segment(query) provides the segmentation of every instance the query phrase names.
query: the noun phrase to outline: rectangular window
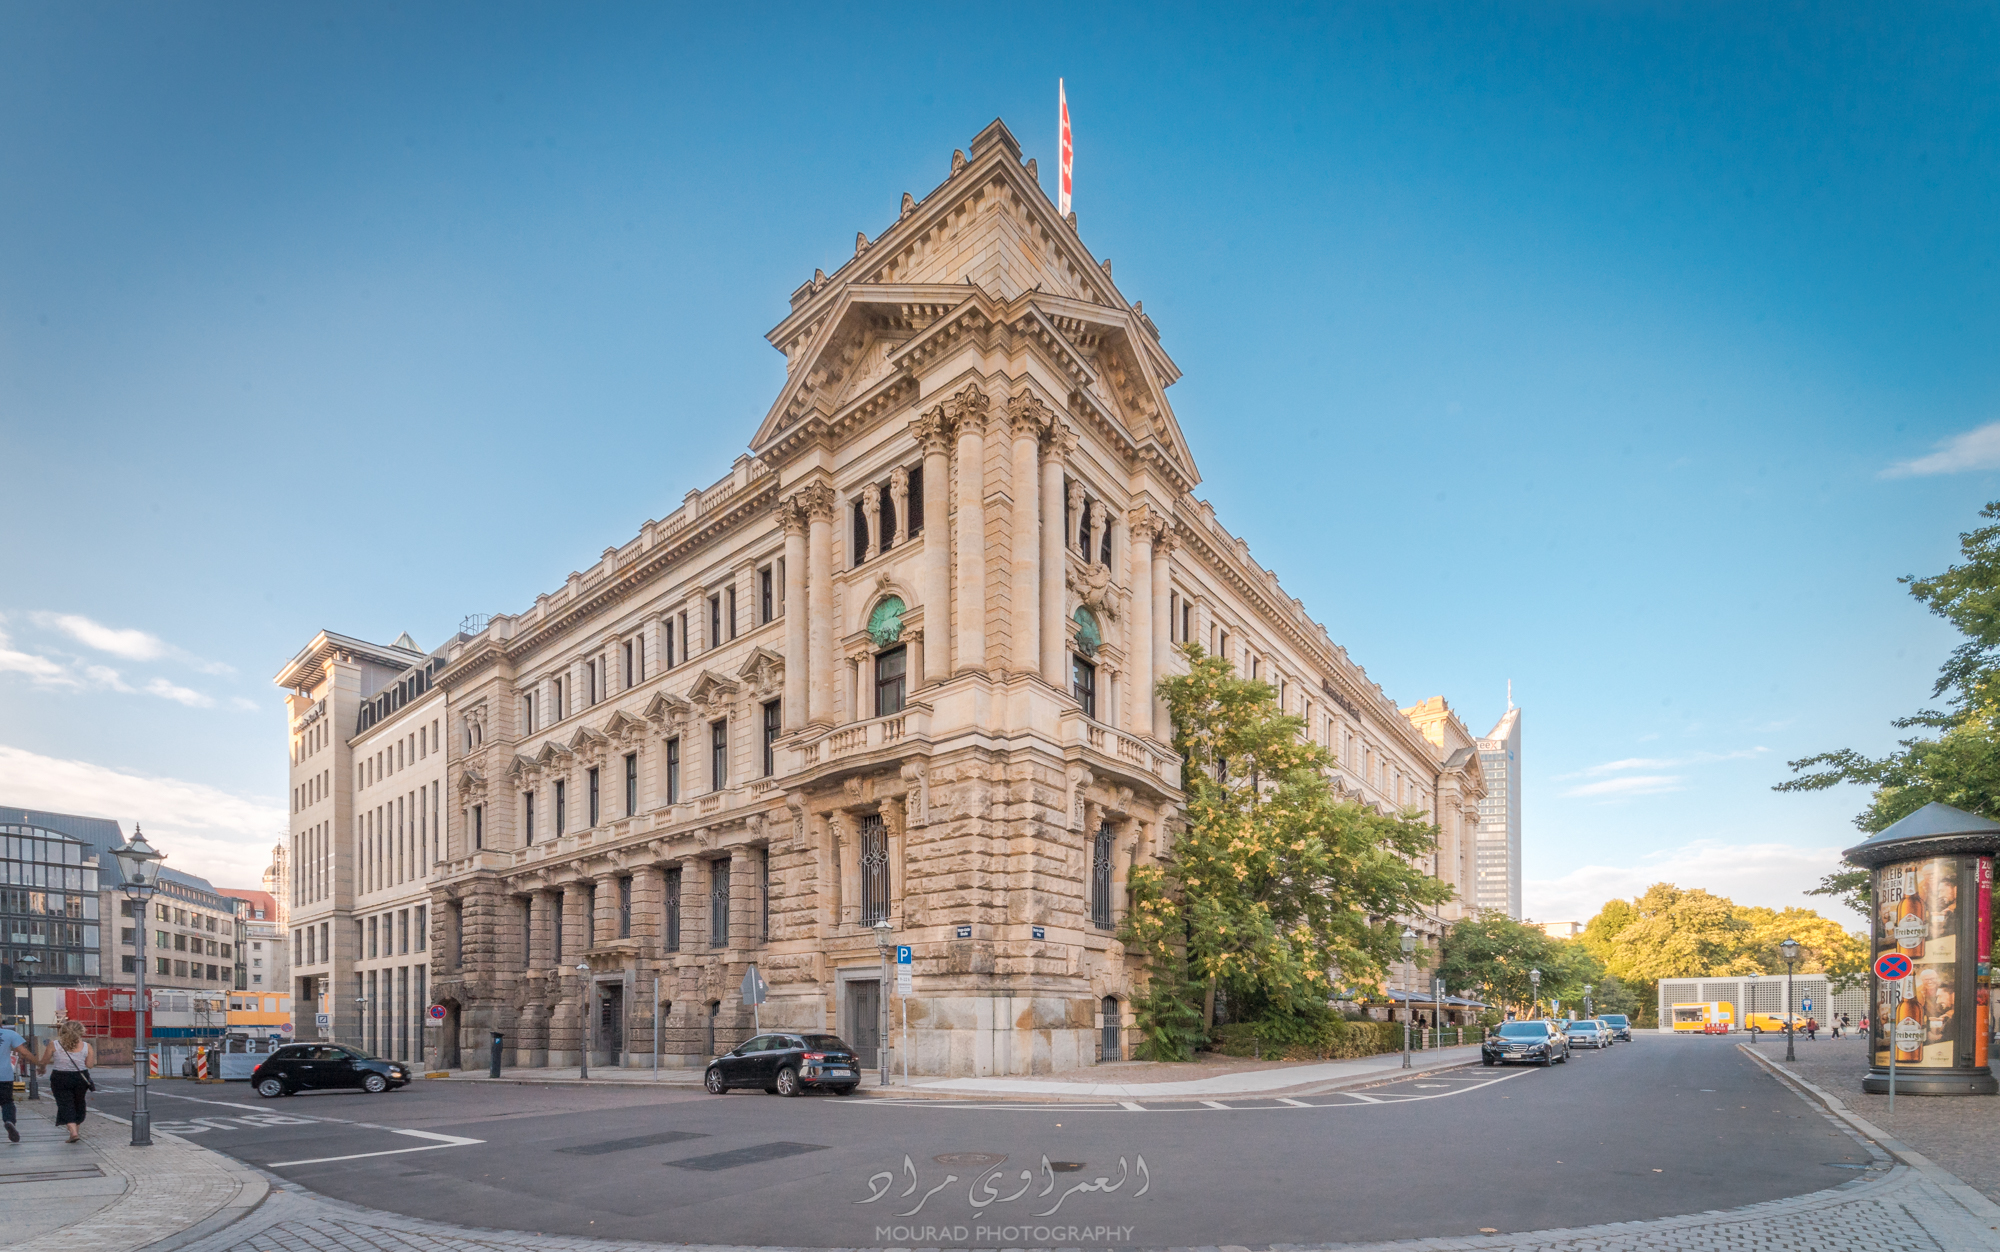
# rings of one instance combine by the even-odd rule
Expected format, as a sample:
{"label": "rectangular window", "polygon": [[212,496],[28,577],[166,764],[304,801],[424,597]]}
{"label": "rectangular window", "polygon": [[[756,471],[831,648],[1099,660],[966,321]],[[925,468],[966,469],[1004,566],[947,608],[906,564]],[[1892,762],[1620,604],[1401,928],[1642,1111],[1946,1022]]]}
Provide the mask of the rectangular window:
{"label": "rectangular window", "polygon": [[637,810],[638,782],[638,757],[635,752],[624,756],[624,811],[626,816],[635,815]]}
{"label": "rectangular window", "polygon": [[921,463],[909,472],[907,509],[908,513],[907,533],[913,536],[922,530],[925,518],[923,469]]}
{"label": "rectangular window", "polygon": [[535,791],[523,792],[524,802],[524,820],[525,844],[532,845],[535,836],[536,800]]}
{"label": "rectangular window", "polygon": [[666,870],[664,891],[664,949],[671,952],[681,950],[681,908],[682,870],[678,867]]}
{"label": "rectangular window", "polygon": [[1073,695],[1087,717],[1096,718],[1096,666],[1073,653],[1072,658],[1073,682]]}
{"label": "rectangular window", "polygon": [[706,648],[712,650],[722,642],[722,598],[719,594],[709,598],[708,606],[709,612]]}
{"label": "rectangular window", "polygon": [[554,784],[554,835],[559,838],[566,833],[566,780],[557,780]]}
{"label": "rectangular window", "polygon": [[675,621],[670,615],[663,623],[664,655],[664,665],[670,671],[675,666]]}
{"label": "rectangular window", "polygon": [[589,827],[594,828],[599,824],[600,812],[600,770],[594,766],[587,771],[587,790]]}
{"label": "rectangular window", "polygon": [[852,567],[858,567],[864,563],[867,555],[869,533],[867,520],[863,504],[857,499],[851,507],[852,523],[851,529]]}
{"label": "rectangular window", "polygon": [[1179,608],[1179,597],[1177,592],[1170,592],[1169,617],[1170,641],[1173,641],[1174,637],[1178,630]]}
{"label": "rectangular window", "polygon": [[887,917],[889,913],[889,891],[890,881],[886,827],[879,813],[861,816],[859,824],[859,865],[861,881],[862,924],[867,927]]}
{"label": "rectangular window", "polygon": [[1184,600],[1180,610],[1181,625],[1180,638],[1183,643],[1190,641],[1192,636],[1192,604]]}
{"label": "rectangular window", "polygon": [[726,591],[726,618],[727,638],[734,640],[737,636],[737,594],[736,587],[732,584]]}
{"label": "rectangular window", "polygon": [[899,646],[880,653],[875,659],[875,716],[882,717],[901,712],[905,706],[907,665],[907,648]]}
{"label": "rectangular window", "polygon": [[634,659],[634,649],[635,645],[633,641],[626,641],[622,646],[623,668],[623,686],[629,689],[635,682]]}
{"label": "rectangular window", "polygon": [[617,934],[619,938],[630,938],[631,932],[632,880],[629,876],[617,879],[618,925]]}
{"label": "rectangular window", "polygon": [[759,624],[773,621],[775,614],[774,569],[768,566],[759,570]]}
{"label": "rectangular window", "polygon": [[712,948],[721,949],[728,947],[729,926],[730,867],[727,861],[717,860],[711,862],[711,888],[710,903],[711,929],[710,944]]}
{"label": "rectangular window", "polygon": [[772,700],[762,706],[763,773],[766,778],[775,775],[775,744],[781,730],[781,700]]}
{"label": "rectangular window", "polygon": [[722,719],[711,724],[711,790],[722,790],[727,784],[727,719]]}
{"label": "rectangular window", "polygon": [[414,910],[415,947],[418,952],[424,952],[427,947],[427,906],[417,905]]}
{"label": "rectangular window", "polygon": [[472,811],[472,826],[473,846],[474,850],[483,850],[483,805],[474,805]]}
{"label": "rectangular window", "polygon": [[665,751],[666,799],[669,804],[678,803],[681,797],[681,739],[677,736],[667,740]]}
{"label": "rectangular window", "polygon": [[410,950],[410,914],[408,910],[400,910],[397,915],[398,943],[398,954],[407,954]]}
{"label": "rectangular window", "polygon": [[1091,906],[1093,923],[1099,930],[1112,930],[1112,851],[1113,835],[1110,823],[1102,823],[1095,837],[1091,868]]}
{"label": "rectangular window", "polygon": [[600,695],[599,691],[600,685],[599,664],[597,660],[586,661],[587,697],[588,705],[593,706],[599,702]]}
{"label": "rectangular window", "polygon": [[523,712],[525,731],[532,734],[536,730],[535,701],[534,693],[523,694]]}
{"label": "rectangular window", "polygon": [[377,956],[377,921],[376,917],[370,917],[367,922],[366,943],[366,949],[368,957],[373,958]]}
{"label": "rectangular window", "polygon": [[645,639],[643,634],[634,640],[634,644],[636,659],[636,665],[637,681],[643,682],[645,678],[646,657],[645,652]]}

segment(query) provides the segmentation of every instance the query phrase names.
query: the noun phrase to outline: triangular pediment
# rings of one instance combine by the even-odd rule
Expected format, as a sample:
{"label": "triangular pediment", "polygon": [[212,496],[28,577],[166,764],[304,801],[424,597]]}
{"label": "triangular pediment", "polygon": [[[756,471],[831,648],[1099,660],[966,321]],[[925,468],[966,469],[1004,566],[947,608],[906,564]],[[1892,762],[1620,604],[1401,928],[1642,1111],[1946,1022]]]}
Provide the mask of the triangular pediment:
{"label": "triangular pediment", "polygon": [[737,677],[748,680],[753,680],[761,674],[773,671],[782,671],[784,659],[780,654],[767,647],[760,645],[755,647],[737,671]]}
{"label": "triangular pediment", "polygon": [[712,670],[704,669],[689,692],[689,699],[694,705],[708,706],[732,695],[739,689],[736,681]]}
{"label": "triangular pediment", "polygon": [[647,720],[657,723],[662,723],[684,719],[692,707],[687,699],[668,693],[662,692],[657,694],[648,702],[643,711],[643,715]]}
{"label": "triangular pediment", "polygon": [[573,753],[568,747],[554,740],[550,740],[544,744],[534,756],[534,762],[537,766],[546,767],[553,763],[559,763],[572,757]]}
{"label": "triangular pediment", "polygon": [[622,709],[613,712],[604,727],[604,734],[611,738],[624,738],[645,729],[646,723],[641,717],[636,717]]}
{"label": "triangular pediment", "polygon": [[587,726],[580,726],[567,744],[568,751],[573,754],[583,753],[606,744],[610,741],[602,732]]}
{"label": "triangular pediment", "polygon": [[1101,418],[1142,451],[1151,445],[1189,487],[1200,478],[1164,392],[1180,373],[1161,347],[1152,321],[1118,292],[1107,265],[1090,256],[1072,223],[1059,217],[1008,129],[997,120],[974,138],[970,160],[957,153],[950,177],[920,201],[906,197],[901,216],[875,239],[858,238],[856,256],[829,276],[820,272],[793,294],[793,312],[767,336],[787,357],[787,380],[750,445],[761,456],[802,433],[818,438],[860,407],[917,405],[924,362],[951,336],[1009,334],[1014,346],[1039,351]]}
{"label": "triangular pediment", "polygon": [[533,759],[525,755],[516,754],[513,758],[506,773],[507,777],[511,779],[517,778],[524,774],[539,769],[538,763]]}

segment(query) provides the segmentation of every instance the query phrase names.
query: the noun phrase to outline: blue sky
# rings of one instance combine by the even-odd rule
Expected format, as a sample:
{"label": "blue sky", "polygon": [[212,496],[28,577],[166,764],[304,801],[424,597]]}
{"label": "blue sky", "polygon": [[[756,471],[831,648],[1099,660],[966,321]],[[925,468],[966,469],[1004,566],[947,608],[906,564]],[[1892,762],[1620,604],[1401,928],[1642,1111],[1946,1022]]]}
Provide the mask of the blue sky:
{"label": "blue sky", "polygon": [[1529,910],[1564,919],[1661,877],[1780,905],[1831,866],[1861,795],[1776,796],[1786,759],[1829,747],[1887,748],[1953,640],[1894,580],[1944,567],[1982,502],[2000,496],[1999,16],[1991,7],[1474,5],[796,8],[508,5],[115,5],[0,3],[0,428],[6,535],[0,562],[0,800],[143,821],[187,869],[248,885],[283,827],[284,725],[271,674],[319,628],[434,645],[467,613],[515,610],[726,471],[776,392],[783,360],[761,340],[795,286],[943,179],[952,150],[1000,115],[1052,178],[1055,78],[1066,77],[1076,128],[1076,204],[1084,240],[1155,320],[1186,377],[1170,393],[1220,515],[1399,702],[1443,693],[1479,733],[1502,713],[1509,679],[1524,710]]}

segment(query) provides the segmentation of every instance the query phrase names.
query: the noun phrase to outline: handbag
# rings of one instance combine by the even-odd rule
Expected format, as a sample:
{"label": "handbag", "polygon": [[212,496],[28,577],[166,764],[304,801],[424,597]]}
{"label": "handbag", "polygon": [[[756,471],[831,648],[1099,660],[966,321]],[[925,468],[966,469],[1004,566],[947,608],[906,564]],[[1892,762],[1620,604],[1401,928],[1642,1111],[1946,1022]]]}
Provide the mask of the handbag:
{"label": "handbag", "polygon": [[[81,1077],[84,1089],[88,1092],[94,1093],[98,1090],[95,1085],[94,1080],[88,1067],[82,1067],[60,1072],[69,1072],[76,1073]],[[74,1054],[57,1042],[53,1044],[74,1067],[75,1061]]]}

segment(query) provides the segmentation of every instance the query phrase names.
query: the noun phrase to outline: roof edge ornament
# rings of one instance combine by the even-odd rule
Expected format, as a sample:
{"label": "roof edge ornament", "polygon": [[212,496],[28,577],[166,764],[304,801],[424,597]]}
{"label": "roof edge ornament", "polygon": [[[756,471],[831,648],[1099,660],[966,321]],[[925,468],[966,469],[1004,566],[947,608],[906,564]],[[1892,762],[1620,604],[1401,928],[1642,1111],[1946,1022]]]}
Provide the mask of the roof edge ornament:
{"label": "roof edge ornament", "polygon": [[1935,800],[1843,852],[1843,858],[1854,864],[1871,868],[1892,862],[1938,855],[2000,852],[2000,823]]}

